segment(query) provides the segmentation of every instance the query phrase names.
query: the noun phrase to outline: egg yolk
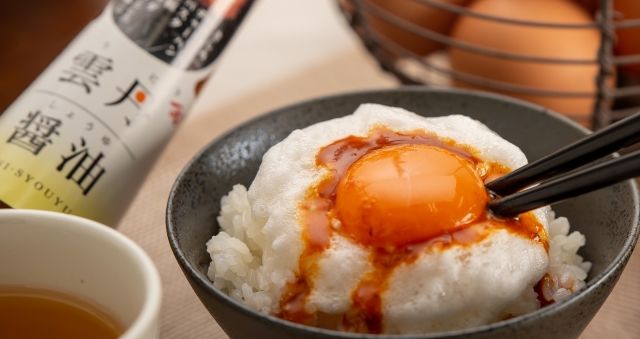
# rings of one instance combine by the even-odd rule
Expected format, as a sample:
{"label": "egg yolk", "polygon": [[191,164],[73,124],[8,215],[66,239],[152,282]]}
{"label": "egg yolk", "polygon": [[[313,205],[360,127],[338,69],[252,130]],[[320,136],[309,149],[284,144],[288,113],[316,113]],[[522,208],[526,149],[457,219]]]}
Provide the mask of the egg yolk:
{"label": "egg yolk", "polygon": [[338,184],[335,201],[336,214],[346,232],[361,244],[377,246],[402,245],[421,242],[445,233],[463,228],[484,214],[488,196],[481,179],[469,162],[444,149],[432,146],[431,145],[400,145],[385,147],[369,152],[351,165]]}

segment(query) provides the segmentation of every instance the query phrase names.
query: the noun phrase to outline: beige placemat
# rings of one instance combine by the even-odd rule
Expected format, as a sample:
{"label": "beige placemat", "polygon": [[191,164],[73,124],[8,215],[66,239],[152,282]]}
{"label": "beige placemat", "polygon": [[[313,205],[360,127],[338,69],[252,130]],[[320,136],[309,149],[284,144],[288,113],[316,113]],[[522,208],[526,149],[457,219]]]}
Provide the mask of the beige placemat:
{"label": "beige placemat", "polygon": [[[192,156],[212,139],[224,132],[253,117],[279,107],[299,101],[325,95],[355,90],[396,86],[398,82],[381,72],[365,52],[354,48],[290,78],[286,78],[258,92],[249,93],[241,100],[210,112],[206,115],[187,120],[170,143],[149,176],[118,229],[142,246],[152,258],[160,271],[164,289],[159,336],[164,339],[223,338],[227,337],[202,305],[188,284],[172,254],[165,233],[165,209],[170,189],[178,174]],[[611,339],[640,337],[640,255],[636,252],[612,294],[596,317],[580,338],[586,339],[604,338]]]}

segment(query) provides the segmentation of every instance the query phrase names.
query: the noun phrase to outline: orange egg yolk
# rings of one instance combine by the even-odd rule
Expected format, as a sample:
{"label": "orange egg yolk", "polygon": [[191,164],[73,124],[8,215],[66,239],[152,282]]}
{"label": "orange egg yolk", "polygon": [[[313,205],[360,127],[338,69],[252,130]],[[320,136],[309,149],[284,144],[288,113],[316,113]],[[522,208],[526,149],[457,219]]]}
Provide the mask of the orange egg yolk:
{"label": "orange egg yolk", "polygon": [[442,234],[463,228],[484,214],[488,196],[481,179],[469,162],[444,149],[432,146],[419,144],[389,146],[369,152],[351,165],[338,184],[335,201],[336,213],[346,232],[359,242],[366,245],[381,246],[397,246],[424,241]]}

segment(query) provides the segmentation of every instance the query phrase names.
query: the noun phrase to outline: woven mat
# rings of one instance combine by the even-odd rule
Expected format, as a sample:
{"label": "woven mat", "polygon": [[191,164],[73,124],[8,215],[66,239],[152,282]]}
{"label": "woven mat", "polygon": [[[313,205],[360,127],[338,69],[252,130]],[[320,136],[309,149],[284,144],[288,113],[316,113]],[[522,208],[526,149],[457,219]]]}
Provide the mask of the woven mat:
{"label": "woven mat", "polygon": [[[283,79],[260,91],[248,93],[241,100],[216,109],[204,115],[188,118],[170,143],[150,174],[118,229],[142,246],[155,262],[162,278],[164,293],[159,336],[164,339],[228,338],[202,305],[188,284],[171,252],[166,236],[164,219],[167,200],[171,187],[180,171],[194,154],[218,135],[251,118],[287,104],[320,96],[348,91],[397,86],[396,81],[379,71],[364,51],[354,48],[290,78]],[[636,251],[612,294],[580,338],[584,339],[607,338],[636,338],[640,336],[640,251]]]}

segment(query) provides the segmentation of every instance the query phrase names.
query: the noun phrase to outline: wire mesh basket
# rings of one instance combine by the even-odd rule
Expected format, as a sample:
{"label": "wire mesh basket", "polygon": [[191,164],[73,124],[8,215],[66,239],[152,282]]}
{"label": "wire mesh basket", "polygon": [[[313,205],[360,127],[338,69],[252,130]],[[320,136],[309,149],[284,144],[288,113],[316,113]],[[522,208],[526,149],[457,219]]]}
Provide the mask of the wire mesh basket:
{"label": "wire mesh basket", "polygon": [[[446,33],[426,28],[394,13],[374,0],[338,0],[340,7],[351,26],[383,69],[393,74],[404,84],[421,84],[438,87],[450,87],[462,82],[485,89],[506,94],[568,98],[591,98],[587,115],[570,112],[560,112],[587,126],[596,130],[640,110],[640,77],[628,74],[621,68],[637,64],[640,69],[640,54],[613,55],[618,31],[640,27],[640,19],[629,19],[614,11],[614,2],[623,0],[603,0],[591,2],[594,19],[584,23],[563,23],[520,20],[474,11],[451,0],[403,0],[440,11],[440,15],[456,16],[457,20],[463,16],[500,23],[512,27],[536,27],[557,30],[598,30],[597,52],[590,58],[570,58],[542,57],[530,54],[518,53],[482,46],[451,37]],[[553,65],[590,65],[594,68],[593,91],[555,90],[505,82],[454,69],[448,61],[450,49],[456,49],[504,60]],[[444,47],[428,55],[422,55],[405,43],[393,40],[381,33],[380,23],[430,42],[434,42]]]}

